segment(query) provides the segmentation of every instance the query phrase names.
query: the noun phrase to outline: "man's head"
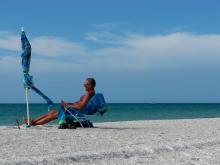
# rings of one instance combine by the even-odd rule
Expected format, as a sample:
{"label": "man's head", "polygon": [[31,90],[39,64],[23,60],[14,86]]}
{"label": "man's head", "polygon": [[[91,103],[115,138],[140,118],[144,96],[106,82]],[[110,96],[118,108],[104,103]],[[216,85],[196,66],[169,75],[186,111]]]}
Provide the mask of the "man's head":
{"label": "man's head", "polygon": [[85,87],[87,91],[89,91],[95,88],[96,84],[96,82],[94,78],[87,78],[84,84],[84,88]]}

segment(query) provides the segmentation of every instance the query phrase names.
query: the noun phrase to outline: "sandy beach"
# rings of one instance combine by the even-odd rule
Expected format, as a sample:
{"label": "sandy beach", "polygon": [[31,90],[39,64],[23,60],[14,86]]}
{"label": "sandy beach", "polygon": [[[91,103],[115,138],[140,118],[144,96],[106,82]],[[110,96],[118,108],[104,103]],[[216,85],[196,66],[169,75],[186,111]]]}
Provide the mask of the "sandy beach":
{"label": "sandy beach", "polygon": [[19,164],[23,165],[30,164],[98,164],[119,164],[132,165],[136,164],[175,165],[220,165],[220,118],[213,118],[211,119],[162,120],[139,121],[119,122],[95,123],[95,128],[83,128],[61,130],[54,126],[47,125],[43,126],[37,126],[29,128],[21,128],[20,130],[15,126],[0,126],[0,164]]}

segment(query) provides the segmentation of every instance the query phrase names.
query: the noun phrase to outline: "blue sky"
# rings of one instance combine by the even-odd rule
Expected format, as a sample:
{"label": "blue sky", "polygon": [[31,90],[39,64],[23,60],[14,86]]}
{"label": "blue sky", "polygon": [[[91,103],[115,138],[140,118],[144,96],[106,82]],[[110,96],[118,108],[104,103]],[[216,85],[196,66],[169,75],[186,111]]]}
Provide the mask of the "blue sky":
{"label": "blue sky", "polygon": [[[122,1],[110,0],[76,1],[64,0],[42,1],[24,0],[16,1],[8,0],[0,3],[0,74],[1,78],[0,85],[0,103],[24,102],[24,91],[22,81],[22,70],[20,64],[20,27],[24,26],[32,46],[32,57],[30,74],[34,76],[34,84],[48,95],[53,101],[58,102],[62,99],[69,101],[75,101],[85,92],[82,85],[86,77],[94,77],[97,81],[97,92],[103,92],[108,102],[220,102],[220,2],[216,0],[210,1],[206,0],[182,1],[178,0],[156,1],[132,0]],[[31,92],[30,102],[45,102],[38,96]]]}

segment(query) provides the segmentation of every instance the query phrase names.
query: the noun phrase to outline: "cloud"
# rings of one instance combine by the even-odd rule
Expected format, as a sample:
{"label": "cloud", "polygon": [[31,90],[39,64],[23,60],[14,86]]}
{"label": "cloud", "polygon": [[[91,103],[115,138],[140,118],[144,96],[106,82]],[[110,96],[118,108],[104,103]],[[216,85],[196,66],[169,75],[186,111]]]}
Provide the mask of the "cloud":
{"label": "cloud", "polygon": [[12,34],[6,31],[0,31],[0,49],[12,51],[19,51],[21,49],[20,45],[20,41],[18,36]]}
{"label": "cloud", "polygon": [[[199,66],[207,67],[207,66],[220,64],[220,35],[216,34],[210,34],[200,35],[187,32],[180,32],[163,35],[155,35],[149,36],[129,33],[129,34],[122,36],[106,32],[96,32],[92,33],[87,33],[87,39],[96,43],[109,41],[110,44],[100,45],[91,49],[85,44],[74,41],[70,41],[64,38],[44,36],[32,38],[31,42],[33,49],[33,55],[31,65],[32,65],[31,70],[33,71],[52,72],[56,73],[61,72],[90,72],[94,71],[103,73],[107,71],[112,72],[145,72],[153,69],[174,68],[178,67]],[[17,46],[21,44],[17,40],[18,36],[14,36],[10,34],[6,34],[0,41],[0,49],[11,51],[11,55],[15,51],[19,51]],[[1,70],[9,66],[16,71],[17,65],[19,58],[15,58],[12,56],[5,56],[0,58]],[[115,41],[115,46],[110,43]]]}
{"label": "cloud", "polygon": [[111,22],[110,22],[99,24],[94,25],[95,28],[101,31],[108,31],[118,28],[119,26],[126,25],[129,23],[124,21],[122,22],[113,22],[115,23]]}
{"label": "cloud", "polygon": [[95,42],[99,43],[110,44],[120,44],[122,39],[123,39],[123,37],[115,34],[109,31],[100,31],[98,32],[94,32],[86,33],[85,38],[86,40]]}
{"label": "cloud", "polygon": [[95,27],[96,31],[86,33],[85,35],[85,39],[89,41],[98,42],[96,43],[111,44],[120,44],[122,39],[126,36],[126,33],[124,31],[122,32],[117,31],[117,30],[119,27],[127,24],[127,22],[116,22],[114,23],[108,23],[98,24],[94,25],[94,29]]}
{"label": "cloud", "polygon": [[220,64],[220,49],[219,45],[220,39],[220,35],[215,34],[205,35],[196,35],[191,33],[185,32],[180,32],[178,33],[173,33],[165,35],[161,35],[147,36],[135,34],[131,34],[127,36],[121,40],[120,46],[102,48],[94,51],[92,56],[98,57],[93,60],[91,65],[95,66],[99,66],[101,65],[105,66],[105,69],[119,71],[145,71],[153,69],[166,68],[184,67],[191,66],[205,66],[215,64]]}
{"label": "cloud", "polygon": [[[69,41],[60,37],[48,36],[40,36],[38,37],[32,37],[34,38],[29,37],[27,38],[31,38],[30,40],[32,47],[33,52],[36,54],[43,56],[52,56],[52,57],[56,56],[69,55],[67,54],[78,55],[85,54],[84,52],[84,48],[80,43],[76,42]],[[0,31],[0,49],[9,51],[13,51],[20,52],[21,50],[20,36],[16,35],[13,34],[7,31]]]}
{"label": "cloud", "polygon": [[74,55],[79,55],[84,54],[85,51],[83,46],[79,43],[66,40],[62,38],[55,37],[41,36],[42,37],[37,37],[32,39],[31,42],[33,49],[33,50],[36,54],[50,56],[59,56],[71,54]]}

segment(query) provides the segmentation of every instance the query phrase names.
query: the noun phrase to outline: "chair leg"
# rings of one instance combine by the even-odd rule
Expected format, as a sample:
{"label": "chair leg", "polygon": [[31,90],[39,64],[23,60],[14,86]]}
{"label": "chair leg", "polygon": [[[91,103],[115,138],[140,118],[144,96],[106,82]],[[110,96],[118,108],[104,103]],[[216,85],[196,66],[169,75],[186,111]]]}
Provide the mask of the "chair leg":
{"label": "chair leg", "polygon": [[90,129],[91,127],[90,126],[90,122],[89,124],[88,120],[86,120],[87,124],[89,127]]}
{"label": "chair leg", "polygon": [[74,115],[67,109],[67,110],[70,114],[70,115],[76,119],[80,124],[82,128],[84,128],[81,122],[80,123],[80,119],[79,121],[78,118]]}

